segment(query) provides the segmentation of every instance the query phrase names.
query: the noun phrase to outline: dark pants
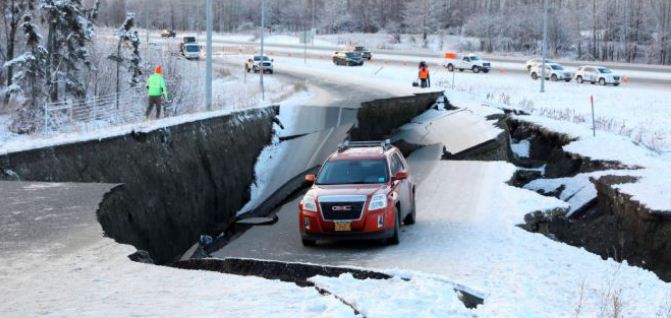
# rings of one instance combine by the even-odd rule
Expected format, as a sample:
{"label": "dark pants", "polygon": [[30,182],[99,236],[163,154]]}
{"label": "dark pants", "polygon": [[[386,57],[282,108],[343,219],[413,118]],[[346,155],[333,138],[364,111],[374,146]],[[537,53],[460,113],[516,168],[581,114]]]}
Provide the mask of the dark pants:
{"label": "dark pants", "polygon": [[146,111],[146,115],[147,119],[151,114],[152,108],[156,107],[156,119],[160,118],[161,106],[162,99],[161,96],[149,96],[148,102],[148,106]]}
{"label": "dark pants", "polygon": [[425,88],[428,87],[428,79],[421,79],[421,85],[420,83],[421,88]]}

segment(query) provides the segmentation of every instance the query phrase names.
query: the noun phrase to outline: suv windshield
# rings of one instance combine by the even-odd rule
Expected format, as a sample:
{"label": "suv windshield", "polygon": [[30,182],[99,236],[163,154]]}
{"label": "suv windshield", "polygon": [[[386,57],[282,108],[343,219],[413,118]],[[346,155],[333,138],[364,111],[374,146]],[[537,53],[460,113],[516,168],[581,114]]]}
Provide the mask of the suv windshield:
{"label": "suv windshield", "polygon": [[189,45],[185,46],[186,51],[189,52],[198,52],[199,50],[199,46],[197,45]]}
{"label": "suv windshield", "polygon": [[470,56],[470,60],[473,61],[479,60],[479,57],[477,56]]}
{"label": "suv windshield", "polygon": [[602,73],[607,74],[612,73],[610,69],[606,68],[599,68],[599,72]]}
{"label": "suv windshield", "polygon": [[315,183],[319,185],[352,184],[373,184],[386,183],[388,180],[388,171],[386,161],[382,159],[376,159],[374,160],[335,160],[326,162],[322,168]]}
{"label": "suv windshield", "polygon": [[351,52],[347,52],[345,55],[349,58],[358,58],[358,55],[355,53]]}
{"label": "suv windshield", "polygon": [[[254,56],[254,61],[261,61],[261,56]],[[267,56],[263,56],[263,60],[265,61],[269,61],[271,59]]]}
{"label": "suv windshield", "polygon": [[557,70],[563,70],[563,67],[559,65],[551,65],[552,69]]}

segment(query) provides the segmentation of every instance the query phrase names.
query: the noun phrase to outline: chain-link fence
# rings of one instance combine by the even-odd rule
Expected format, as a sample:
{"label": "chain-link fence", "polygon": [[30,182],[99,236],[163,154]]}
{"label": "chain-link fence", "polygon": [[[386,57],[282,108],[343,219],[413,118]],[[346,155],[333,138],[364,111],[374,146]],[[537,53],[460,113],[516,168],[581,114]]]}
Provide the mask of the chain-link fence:
{"label": "chain-link fence", "polygon": [[41,132],[45,135],[67,132],[85,132],[107,127],[123,124],[138,122],[144,120],[144,112],[146,105],[146,101],[142,98],[128,94],[117,95],[112,95],[97,97],[75,102],[69,101],[50,103],[45,104],[44,107]]}

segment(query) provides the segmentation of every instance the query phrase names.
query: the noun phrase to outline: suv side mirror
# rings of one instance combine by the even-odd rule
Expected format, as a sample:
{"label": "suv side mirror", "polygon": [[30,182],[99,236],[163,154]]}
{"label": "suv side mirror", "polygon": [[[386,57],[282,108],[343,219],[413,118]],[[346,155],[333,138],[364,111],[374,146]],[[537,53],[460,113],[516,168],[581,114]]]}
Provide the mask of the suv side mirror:
{"label": "suv side mirror", "polygon": [[400,171],[399,170],[393,178],[393,181],[397,181],[404,180],[408,178],[408,172],[403,170]]}
{"label": "suv side mirror", "polygon": [[316,178],[317,177],[313,174],[307,174],[306,176],[305,174],[305,179],[304,179],[305,181],[310,183],[314,183],[314,182]]}

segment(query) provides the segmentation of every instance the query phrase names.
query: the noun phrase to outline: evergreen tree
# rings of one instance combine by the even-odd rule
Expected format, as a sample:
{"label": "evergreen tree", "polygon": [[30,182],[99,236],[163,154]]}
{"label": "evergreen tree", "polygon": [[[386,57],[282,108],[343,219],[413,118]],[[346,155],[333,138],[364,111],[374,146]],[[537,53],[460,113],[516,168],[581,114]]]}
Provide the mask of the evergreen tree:
{"label": "evergreen tree", "polygon": [[[116,31],[116,35],[118,38],[116,54],[110,55],[108,58],[116,63],[116,91],[117,97],[120,93],[120,69],[122,65],[125,65],[128,69],[131,75],[129,82],[130,87],[136,87],[138,83],[138,77],[143,74],[140,66],[141,58],[139,49],[140,45],[140,38],[137,30],[133,30],[135,22],[135,15],[132,13],[127,13],[127,16],[122,26]],[[129,47],[133,49],[128,58],[122,51],[122,47]],[[117,109],[119,106],[117,103]]]}
{"label": "evergreen tree", "polygon": [[27,51],[20,56],[6,63],[6,67],[14,67],[18,70],[14,75],[14,85],[11,93],[14,95],[22,94],[24,99],[23,106],[18,113],[11,126],[12,130],[18,133],[28,133],[36,130],[38,125],[37,116],[41,110],[40,106],[44,99],[44,95],[42,92],[45,82],[48,53],[46,49],[40,45],[41,37],[38,32],[38,28],[33,22],[30,14],[26,14],[23,19],[22,28],[27,42],[25,42]]}
{"label": "evergreen tree", "polygon": [[46,26],[48,31],[46,47],[48,53],[46,74],[47,78],[47,87],[51,102],[60,100],[59,95],[61,87],[66,95],[62,99],[69,97],[76,99],[83,99],[86,94],[85,87],[80,80],[81,66],[91,67],[88,57],[87,43],[90,42],[93,31],[93,24],[91,18],[96,16],[95,10],[84,9],[80,0],[40,0],[40,11],[43,22]]}

